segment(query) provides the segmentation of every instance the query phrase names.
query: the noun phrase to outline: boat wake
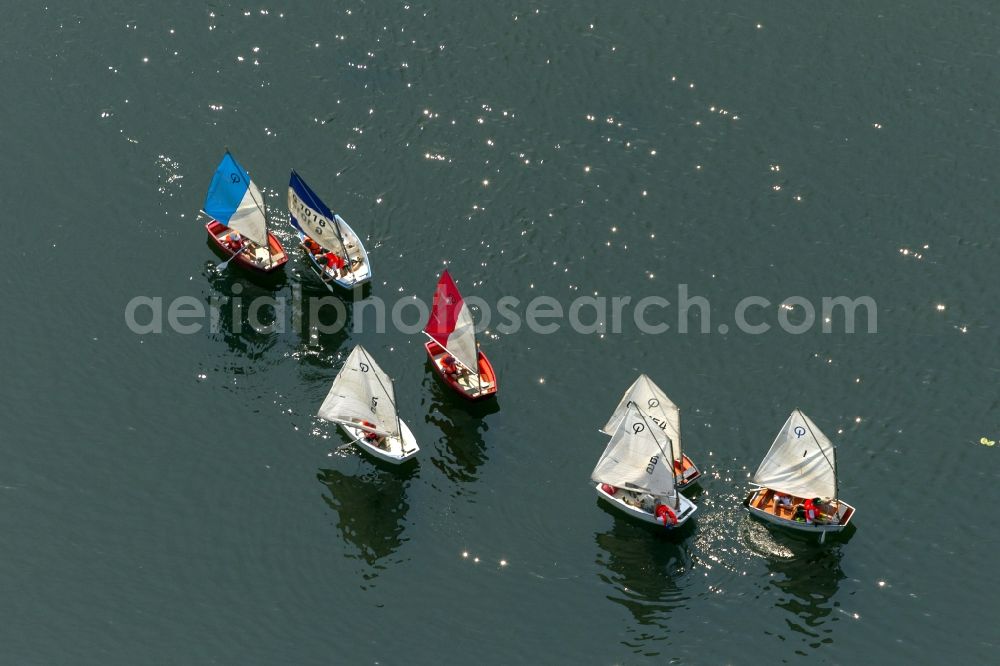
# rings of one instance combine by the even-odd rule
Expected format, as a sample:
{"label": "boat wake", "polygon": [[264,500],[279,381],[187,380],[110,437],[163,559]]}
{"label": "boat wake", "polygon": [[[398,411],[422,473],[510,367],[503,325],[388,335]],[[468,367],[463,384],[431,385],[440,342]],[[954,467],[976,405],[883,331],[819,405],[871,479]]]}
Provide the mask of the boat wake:
{"label": "boat wake", "polygon": [[741,537],[752,554],[768,559],[789,560],[795,559],[795,554],[791,549],[777,541],[771,531],[763,524],[747,516],[740,530]]}

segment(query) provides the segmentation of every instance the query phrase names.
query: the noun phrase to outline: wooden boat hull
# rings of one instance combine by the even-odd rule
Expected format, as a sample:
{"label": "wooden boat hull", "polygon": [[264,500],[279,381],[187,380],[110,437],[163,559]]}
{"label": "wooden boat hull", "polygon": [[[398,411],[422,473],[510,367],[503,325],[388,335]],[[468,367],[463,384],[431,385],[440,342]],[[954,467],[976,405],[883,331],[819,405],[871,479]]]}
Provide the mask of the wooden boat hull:
{"label": "wooden boat hull", "polygon": [[[233,260],[247,269],[263,273],[271,273],[280,268],[288,261],[288,257],[277,237],[272,233],[268,231],[268,246],[267,250],[258,247],[255,253],[242,252]],[[232,230],[217,220],[212,220],[205,225],[208,235],[215,245],[227,258],[232,257],[233,253],[225,244],[223,240]]]}
{"label": "wooden boat hull", "polygon": [[387,448],[382,448],[365,440],[364,435],[366,431],[359,428],[343,424],[338,424],[343,431],[360,447],[369,454],[378,459],[394,464],[401,464],[413,458],[420,450],[414,436],[406,424],[400,418],[401,437],[390,437],[386,439]]}
{"label": "wooden boat hull", "polygon": [[346,290],[351,290],[370,282],[371,278],[371,269],[366,250],[360,240],[350,227],[338,217],[348,233],[352,240],[348,242],[348,251],[357,250],[361,261],[352,262],[351,270],[342,275],[340,271],[334,271],[321,264],[317,257],[306,248],[304,244],[308,237],[303,232],[296,230],[302,249],[310,263],[313,271],[328,290],[332,292],[334,284]]}
{"label": "wooden boat hull", "polygon": [[425,344],[425,349],[436,372],[449,387],[464,398],[475,401],[489,398],[496,395],[498,388],[496,376],[492,366],[484,353],[480,350],[478,354],[478,369],[482,382],[481,386],[474,378],[466,376],[458,380],[446,374],[442,361],[448,354],[444,348],[433,340],[428,340]]}
{"label": "wooden boat hull", "polygon": [[[664,528],[663,522],[654,515],[638,507],[628,503],[623,499],[632,494],[618,488],[613,495],[606,492],[603,484],[597,483],[595,487],[598,497],[606,503],[621,512],[635,519]],[[680,507],[675,513],[677,517],[677,522],[674,528],[680,527],[686,523],[697,510],[697,506],[683,495],[678,494]]]}
{"label": "wooden boat hull", "polygon": [[682,460],[678,461],[674,460],[675,485],[678,490],[684,490],[695,484],[701,476],[701,472],[693,462],[687,455],[682,453]]}
{"label": "wooden boat hull", "polygon": [[[793,509],[777,506],[774,497],[774,491],[767,488],[758,488],[751,491],[745,499],[744,504],[752,516],[769,523],[797,531],[816,534],[841,532],[847,527],[855,512],[854,507],[839,499],[835,517],[828,522],[819,522],[809,523],[798,521],[792,519]],[[792,498],[793,506],[805,498]]]}

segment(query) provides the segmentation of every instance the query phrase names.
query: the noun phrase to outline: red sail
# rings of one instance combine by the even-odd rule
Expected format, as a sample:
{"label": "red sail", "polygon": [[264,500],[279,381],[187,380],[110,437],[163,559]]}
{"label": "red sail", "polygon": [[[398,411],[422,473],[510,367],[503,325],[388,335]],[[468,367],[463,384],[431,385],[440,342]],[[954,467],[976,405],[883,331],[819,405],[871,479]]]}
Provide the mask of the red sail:
{"label": "red sail", "polygon": [[424,331],[444,348],[449,347],[448,338],[455,329],[458,318],[463,305],[463,299],[447,269],[442,274],[436,287],[429,322]]}

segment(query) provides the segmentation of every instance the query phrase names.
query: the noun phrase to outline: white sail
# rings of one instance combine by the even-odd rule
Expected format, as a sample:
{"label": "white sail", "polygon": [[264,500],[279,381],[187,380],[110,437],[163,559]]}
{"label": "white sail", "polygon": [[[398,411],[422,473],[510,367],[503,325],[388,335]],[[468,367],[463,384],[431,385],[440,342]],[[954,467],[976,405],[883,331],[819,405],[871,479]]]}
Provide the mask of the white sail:
{"label": "white sail", "polygon": [[254,182],[250,181],[247,191],[229,221],[228,227],[235,230],[256,244],[264,247],[268,247],[266,220],[263,208],[263,197]]}
{"label": "white sail", "polygon": [[460,307],[454,331],[449,335],[447,349],[455,356],[459,363],[474,371],[478,371],[478,356],[475,335],[475,324],[472,318],[470,310],[463,300]]}
{"label": "white sail", "polygon": [[[330,421],[352,425],[384,435],[395,437],[400,435],[392,381],[359,344],[354,349],[338,374],[326,398],[318,411],[318,416]],[[362,425],[363,421],[372,425]]]}
{"label": "white sail", "polygon": [[752,483],[798,497],[837,497],[837,486],[834,445],[805,414],[796,409],[791,413],[753,477]]}
{"label": "white sail", "polygon": [[624,394],[612,415],[601,431],[609,435],[615,432],[625,415],[630,404],[635,404],[670,441],[674,460],[681,460],[682,454],[680,428],[680,410],[648,376],[641,374]]}
{"label": "white sail", "polygon": [[638,411],[634,405],[630,404],[592,473],[592,479],[598,483],[606,483],[621,488],[645,491],[658,496],[671,495],[674,491],[674,477],[672,465],[664,453],[668,451],[666,437]]}

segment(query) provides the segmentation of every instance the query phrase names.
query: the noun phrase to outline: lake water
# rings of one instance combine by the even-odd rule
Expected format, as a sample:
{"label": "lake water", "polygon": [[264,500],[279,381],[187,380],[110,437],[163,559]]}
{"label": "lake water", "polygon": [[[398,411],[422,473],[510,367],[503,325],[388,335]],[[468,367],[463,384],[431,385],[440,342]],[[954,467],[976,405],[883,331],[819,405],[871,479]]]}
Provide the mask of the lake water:
{"label": "lake water", "polygon": [[[3,427],[0,472],[0,584],[7,609],[0,627],[0,662],[16,664],[485,663],[993,663],[998,655],[998,473],[1000,432],[996,173],[1000,170],[1000,23],[994,2],[841,3],[818,8],[786,3],[266,2],[252,5],[106,2],[89,10],[72,3],[14,6],[5,15],[0,179],[5,216]],[[552,297],[567,309],[579,297],[666,297],[647,317],[671,327],[662,333],[640,331],[628,309],[617,333],[502,331],[494,324],[480,338],[501,380],[497,403],[472,409],[447,391],[425,363],[421,335],[364,325],[328,333],[290,325],[263,334],[233,323],[231,295],[318,298],[324,294],[295,245],[283,208],[292,167],[366,239],[375,273],[369,302],[429,297],[445,265],[466,295],[484,299]],[[631,523],[599,505],[588,477],[607,439],[596,431],[640,371],[649,374],[681,408],[685,450],[704,471],[693,524],[674,534]],[[840,496],[858,508],[853,531],[822,546],[753,522],[741,505],[750,476],[794,407],[802,408],[838,446]],[[416,463],[400,470],[377,466],[314,414],[348,352],[360,342],[394,378],[400,411],[423,447]],[[264,282],[233,266],[220,275],[199,214],[211,174],[227,146],[264,190],[277,232],[293,256],[279,278]],[[190,333],[135,334],[125,323],[125,307],[137,296],[222,302],[222,324]],[[865,316],[849,334],[839,313],[822,332],[822,298],[868,296],[877,306],[876,333]],[[771,330],[753,335],[734,326],[736,305],[754,295],[772,303],[746,315]],[[818,321],[799,335],[781,329],[779,315],[801,325],[808,308],[777,306],[796,295],[815,305]],[[699,309],[679,332],[679,289],[711,304],[710,323]]]}

